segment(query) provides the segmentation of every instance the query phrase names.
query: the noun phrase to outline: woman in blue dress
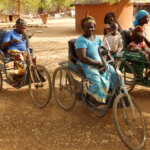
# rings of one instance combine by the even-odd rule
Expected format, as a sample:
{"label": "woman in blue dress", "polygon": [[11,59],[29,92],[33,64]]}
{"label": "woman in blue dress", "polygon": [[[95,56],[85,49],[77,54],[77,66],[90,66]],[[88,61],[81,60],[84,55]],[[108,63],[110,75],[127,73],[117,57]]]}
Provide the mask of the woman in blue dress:
{"label": "woman in blue dress", "polygon": [[96,23],[93,17],[88,16],[88,17],[83,18],[81,21],[81,26],[83,30],[83,35],[79,37],[76,41],[76,53],[80,62],[81,62],[82,68],[87,79],[89,80],[90,84],[89,88],[88,89],[88,94],[86,95],[87,99],[85,100],[90,100],[91,102],[91,98],[92,96],[92,101],[95,105],[96,104],[106,103],[107,94],[110,87],[110,81],[113,81],[114,85],[117,78],[114,68],[110,65],[107,66],[107,70],[106,70],[102,73],[100,73],[97,69],[102,67],[102,62],[98,52],[98,48],[103,45],[102,44],[100,38],[94,34],[95,27]]}

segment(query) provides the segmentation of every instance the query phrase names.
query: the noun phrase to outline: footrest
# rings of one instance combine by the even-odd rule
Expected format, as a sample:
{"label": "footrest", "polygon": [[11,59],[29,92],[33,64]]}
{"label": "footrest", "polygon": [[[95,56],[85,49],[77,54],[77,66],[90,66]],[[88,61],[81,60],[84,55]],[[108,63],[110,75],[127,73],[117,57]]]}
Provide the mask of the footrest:
{"label": "footrest", "polygon": [[84,100],[83,102],[84,106],[94,113],[98,116],[102,117],[103,116],[104,116],[108,109],[108,105],[102,106],[104,105],[99,105],[101,106],[100,109],[98,105],[98,107],[89,102]]}
{"label": "footrest", "polygon": [[19,83],[15,82],[14,83],[9,81],[8,79],[6,79],[2,80],[11,86],[17,89],[19,89],[21,87]]}

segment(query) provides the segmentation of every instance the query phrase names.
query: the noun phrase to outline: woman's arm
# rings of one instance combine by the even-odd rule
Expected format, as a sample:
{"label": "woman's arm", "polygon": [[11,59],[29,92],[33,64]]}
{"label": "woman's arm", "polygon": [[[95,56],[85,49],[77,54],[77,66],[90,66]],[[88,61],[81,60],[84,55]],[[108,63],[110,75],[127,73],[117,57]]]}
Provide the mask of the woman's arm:
{"label": "woman's arm", "polygon": [[18,43],[19,41],[18,40],[13,38],[11,34],[11,32],[7,32],[7,33],[3,39],[1,44],[1,48],[4,49],[10,46],[14,43]]}
{"label": "woman's arm", "polygon": [[131,44],[130,43],[127,47],[128,52],[129,51],[134,52],[142,51],[141,48],[138,48],[134,46]]}
{"label": "woman's arm", "polygon": [[79,60],[84,63],[95,66],[100,67],[102,67],[102,62],[98,61],[96,61],[86,56],[86,48],[78,48],[77,50],[76,48],[76,53]]}
{"label": "woman's arm", "polygon": [[18,43],[19,41],[17,39],[13,39],[7,42],[2,42],[1,47],[3,49],[8,47],[12,44],[14,43]]}

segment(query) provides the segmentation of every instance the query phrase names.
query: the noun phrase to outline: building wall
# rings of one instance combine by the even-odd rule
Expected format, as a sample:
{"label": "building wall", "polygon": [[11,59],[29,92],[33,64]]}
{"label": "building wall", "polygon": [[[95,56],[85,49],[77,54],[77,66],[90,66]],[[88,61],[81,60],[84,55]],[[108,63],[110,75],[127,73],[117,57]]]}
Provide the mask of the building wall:
{"label": "building wall", "polygon": [[15,22],[19,17],[19,15],[11,15],[12,16],[12,20],[11,21],[9,17],[10,15],[0,14],[0,21],[5,22]]}
{"label": "building wall", "polygon": [[106,13],[111,12],[115,12],[116,15],[120,24],[123,29],[127,29],[132,26],[133,8],[133,6],[131,5],[126,5],[125,8],[122,4],[122,6],[119,4],[115,4],[111,5],[107,4],[101,4],[99,5],[77,5],[75,6],[76,14],[76,30],[77,32],[81,32],[82,30],[81,31],[80,21],[86,14],[87,13],[95,18],[97,23],[96,28],[96,33],[101,34],[103,33],[104,24],[103,20]]}

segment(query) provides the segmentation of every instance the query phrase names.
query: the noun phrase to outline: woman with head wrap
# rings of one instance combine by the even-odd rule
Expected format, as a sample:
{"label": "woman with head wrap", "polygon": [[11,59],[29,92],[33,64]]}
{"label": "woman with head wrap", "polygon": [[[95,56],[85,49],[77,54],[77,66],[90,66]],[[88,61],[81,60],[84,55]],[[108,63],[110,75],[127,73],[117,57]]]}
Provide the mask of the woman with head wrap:
{"label": "woman with head wrap", "polygon": [[95,104],[96,105],[107,102],[106,101],[107,95],[110,85],[110,80],[114,81],[115,82],[117,78],[113,67],[110,65],[108,65],[108,69],[100,73],[97,69],[102,67],[102,63],[101,59],[99,55],[98,49],[102,44],[100,38],[94,34],[96,23],[93,17],[89,16],[84,18],[81,21],[81,26],[83,30],[83,35],[79,37],[76,41],[76,53],[85,75],[88,80],[89,80],[90,84],[89,88],[88,89],[88,93],[86,96],[86,100],[91,102]]}
{"label": "woman with head wrap", "polygon": [[143,52],[147,61],[150,61],[150,50],[144,42],[144,37],[143,36],[144,32],[141,26],[136,26],[133,31],[132,36],[132,41],[129,46],[132,46],[129,48],[133,51],[136,50],[134,51],[138,50]]}
{"label": "woman with head wrap", "polygon": [[139,10],[136,14],[135,17],[135,21],[134,19],[133,25],[134,27],[138,25],[142,26],[142,27],[149,22],[149,13],[147,11],[143,10]]}
{"label": "woman with head wrap", "polygon": [[133,26],[136,27],[137,26],[141,26],[143,30],[143,37],[145,42],[148,47],[150,47],[150,42],[147,38],[146,35],[145,24],[148,24],[149,20],[149,13],[145,10],[140,10],[136,13],[135,17],[135,21],[133,22]]}
{"label": "woman with head wrap", "polygon": [[104,25],[105,23],[104,31],[104,35],[105,35],[111,32],[110,29],[111,24],[114,24],[115,23],[117,27],[117,31],[121,32],[122,30],[120,25],[117,20],[114,12],[109,12],[105,15],[104,20]]}
{"label": "woman with head wrap", "polygon": [[[132,41],[128,46],[128,50],[134,52],[142,52],[145,57],[146,61],[150,62],[150,48],[148,48],[146,44],[144,42],[144,38],[143,36],[144,32],[142,27],[140,26],[136,26],[133,31],[132,34],[131,39],[132,37]],[[150,71],[145,75],[145,79],[148,79],[150,76]]]}

